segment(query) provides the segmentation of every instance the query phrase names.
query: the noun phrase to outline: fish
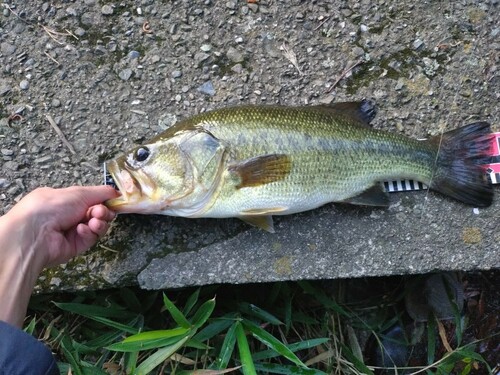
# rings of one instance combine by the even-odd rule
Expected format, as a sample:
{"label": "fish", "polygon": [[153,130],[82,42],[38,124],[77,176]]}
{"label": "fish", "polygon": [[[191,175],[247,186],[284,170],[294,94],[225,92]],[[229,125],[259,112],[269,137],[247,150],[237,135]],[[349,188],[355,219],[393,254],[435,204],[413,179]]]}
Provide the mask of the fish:
{"label": "fish", "polygon": [[291,214],[314,209],[331,202],[386,207],[391,203],[380,181],[398,179],[410,179],[422,182],[432,189],[469,205],[484,207],[491,205],[493,198],[493,189],[481,165],[489,153],[491,137],[490,123],[476,122],[425,140],[416,140],[397,133],[378,130],[369,125],[375,115],[375,106],[370,100],[343,102],[324,105],[295,107],[277,106],[235,106],[208,111],[180,121],[148,142],[134,147],[130,151],[104,164],[121,195],[104,203],[117,213],[159,214],[192,218],[223,218],[236,217],[252,225],[274,233],[272,216]]}

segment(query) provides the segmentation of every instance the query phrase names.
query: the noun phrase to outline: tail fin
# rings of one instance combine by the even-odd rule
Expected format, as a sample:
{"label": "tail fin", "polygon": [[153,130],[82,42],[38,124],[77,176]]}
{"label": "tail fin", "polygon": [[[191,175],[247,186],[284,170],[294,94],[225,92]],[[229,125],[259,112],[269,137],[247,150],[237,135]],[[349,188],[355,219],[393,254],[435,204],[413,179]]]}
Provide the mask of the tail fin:
{"label": "tail fin", "polygon": [[447,132],[442,135],[431,138],[430,141],[439,144],[439,152],[436,164],[436,170],[431,183],[431,188],[465,203],[479,207],[486,207],[492,204],[493,198],[493,189],[481,165],[488,163],[488,153],[491,147],[492,136],[489,123],[484,122],[476,122],[455,130]]}

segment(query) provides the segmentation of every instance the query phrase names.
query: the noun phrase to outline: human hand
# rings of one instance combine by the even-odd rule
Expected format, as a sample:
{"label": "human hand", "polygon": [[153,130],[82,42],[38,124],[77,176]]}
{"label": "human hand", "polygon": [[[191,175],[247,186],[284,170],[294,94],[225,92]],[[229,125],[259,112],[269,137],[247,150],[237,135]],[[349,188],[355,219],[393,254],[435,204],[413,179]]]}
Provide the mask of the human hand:
{"label": "human hand", "polygon": [[100,203],[117,196],[117,192],[109,186],[75,186],[61,189],[39,188],[28,194],[2,218],[16,223],[20,243],[33,249],[35,258],[40,259],[43,267],[64,263],[88,249],[101,237],[105,234],[109,227],[109,222],[115,217],[115,213]]}
{"label": "human hand", "polygon": [[76,186],[62,189],[39,188],[27,195],[6,214],[0,217],[0,319],[14,325],[22,326],[29,299],[39,274],[43,268],[63,263],[86,250],[105,234],[109,227],[109,223],[116,214],[100,203],[119,195],[114,189],[108,186],[98,186],[80,187]]}

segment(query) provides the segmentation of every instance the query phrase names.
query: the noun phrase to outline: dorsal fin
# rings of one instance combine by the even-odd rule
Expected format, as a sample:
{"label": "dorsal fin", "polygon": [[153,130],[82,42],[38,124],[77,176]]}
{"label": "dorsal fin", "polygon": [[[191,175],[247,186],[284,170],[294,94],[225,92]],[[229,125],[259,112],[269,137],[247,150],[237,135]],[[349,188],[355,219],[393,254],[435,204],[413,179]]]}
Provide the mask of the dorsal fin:
{"label": "dorsal fin", "polygon": [[342,114],[355,120],[360,123],[364,125],[368,125],[372,121],[376,114],[374,103],[368,100],[364,99],[359,102],[343,102],[321,105],[315,106],[315,108],[320,109],[333,114]]}

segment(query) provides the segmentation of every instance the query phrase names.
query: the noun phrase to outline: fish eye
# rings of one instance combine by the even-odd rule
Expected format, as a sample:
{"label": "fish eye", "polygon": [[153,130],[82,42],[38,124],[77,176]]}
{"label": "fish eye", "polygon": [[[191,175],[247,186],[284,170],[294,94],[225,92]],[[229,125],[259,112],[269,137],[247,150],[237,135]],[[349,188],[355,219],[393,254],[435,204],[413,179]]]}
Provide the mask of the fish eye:
{"label": "fish eye", "polygon": [[150,150],[146,147],[139,147],[134,153],[134,159],[139,162],[143,162],[144,161],[148,158],[150,154]]}

